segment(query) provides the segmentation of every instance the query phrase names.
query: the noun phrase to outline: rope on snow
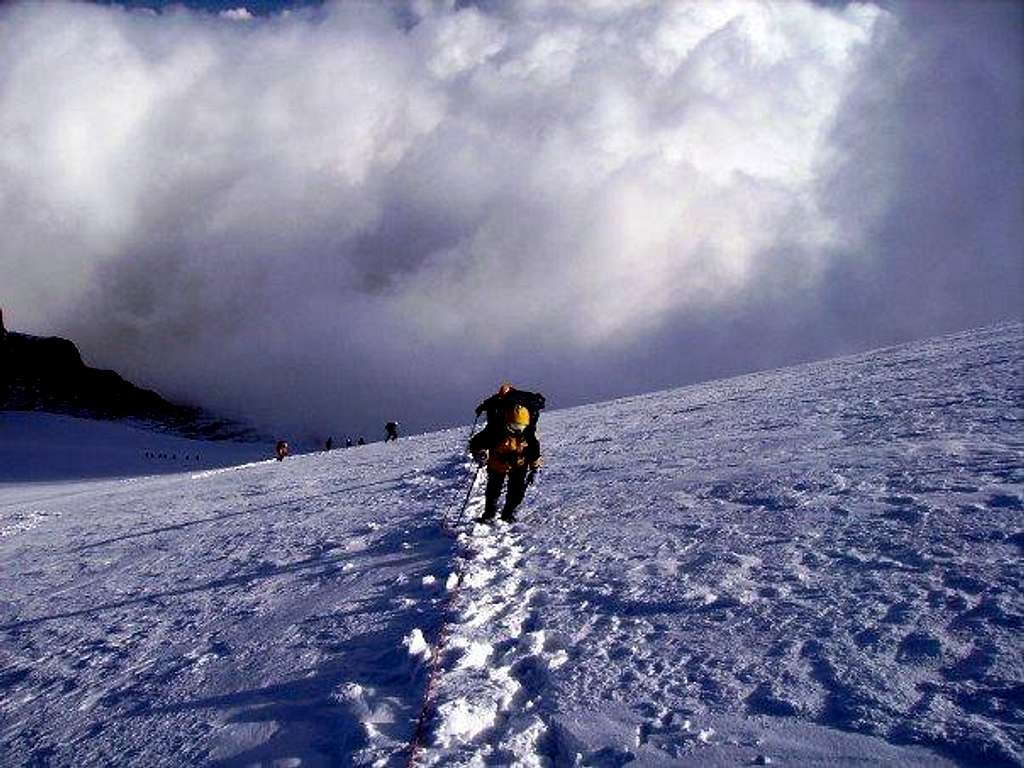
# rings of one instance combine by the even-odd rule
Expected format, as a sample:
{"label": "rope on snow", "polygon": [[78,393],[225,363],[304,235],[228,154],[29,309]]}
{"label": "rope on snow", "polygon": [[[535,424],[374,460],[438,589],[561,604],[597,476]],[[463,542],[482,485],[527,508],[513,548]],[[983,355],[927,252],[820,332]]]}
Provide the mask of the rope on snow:
{"label": "rope on snow", "polygon": [[[469,549],[459,544],[457,527],[462,521],[478,479],[480,470],[477,466],[471,477],[468,490],[458,513],[453,522],[446,516],[441,517],[440,524],[443,532],[455,540],[457,551],[455,570],[456,582],[448,592],[441,611],[441,622],[429,662],[428,675],[421,707],[413,736],[408,747],[409,754],[406,767],[413,768],[417,758],[424,745],[428,724],[432,714],[435,690],[440,678],[441,670],[441,658],[449,640],[452,608],[461,591],[466,565],[472,554]],[[479,415],[474,421],[470,431],[470,440],[474,434]]]}

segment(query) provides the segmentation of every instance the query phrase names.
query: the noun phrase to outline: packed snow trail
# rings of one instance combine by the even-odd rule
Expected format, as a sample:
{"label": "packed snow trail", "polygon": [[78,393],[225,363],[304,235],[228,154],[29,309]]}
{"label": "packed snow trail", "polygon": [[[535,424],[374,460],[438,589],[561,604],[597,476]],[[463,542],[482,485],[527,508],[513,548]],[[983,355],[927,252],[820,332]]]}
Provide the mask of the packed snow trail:
{"label": "packed snow trail", "polygon": [[0,665],[0,756],[10,765],[407,765],[431,663],[438,669],[416,765],[630,766],[841,765],[1024,765],[1024,593],[1019,575],[1024,536],[1024,331],[1019,323],[846,358],[545,414],[540,425],[546,464],[512,527],[472,525],[483,501],[480,482],[453,540],[442,525],[466,498],[465,429],[227,471],[42,487],[0,486]]}

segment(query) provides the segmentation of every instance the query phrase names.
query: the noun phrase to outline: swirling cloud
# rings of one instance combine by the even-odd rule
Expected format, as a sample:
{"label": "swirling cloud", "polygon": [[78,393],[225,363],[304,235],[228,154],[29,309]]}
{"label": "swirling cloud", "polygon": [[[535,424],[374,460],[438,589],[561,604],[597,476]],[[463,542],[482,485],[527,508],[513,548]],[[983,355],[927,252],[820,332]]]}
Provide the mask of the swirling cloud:
{"label": "swirling cloud", "polygon": [[[15,327],[74,334],[89,357],[184,399],[243,413],[293,429],[366,430],[388,416],[422,428],[458,419],[480,388],[506,376],[556,392],[563,403],[685,381],[957,325],[957,317],[980,321],[1012,311],[1003,289],[1019,252],[1021,175],[1020,11],[1007,5],[881,8],[868,3],[827,8],[813,3],[512,0],[463,6],[442,2],[391,4],[339,2],[262,18],[239,9],[217,15],[178,9],[157,13],[71,3],[15,3],[0,10],[0,297]],[[971,247],[983,272],[966,300],[949,287],[972,266]],[[855,316],[864,303],[887,307],[888,324]],[[967,95],[985,103],[985,120],[947,99]],[[924,263],[933,264],[922,293],[910,285]]]}

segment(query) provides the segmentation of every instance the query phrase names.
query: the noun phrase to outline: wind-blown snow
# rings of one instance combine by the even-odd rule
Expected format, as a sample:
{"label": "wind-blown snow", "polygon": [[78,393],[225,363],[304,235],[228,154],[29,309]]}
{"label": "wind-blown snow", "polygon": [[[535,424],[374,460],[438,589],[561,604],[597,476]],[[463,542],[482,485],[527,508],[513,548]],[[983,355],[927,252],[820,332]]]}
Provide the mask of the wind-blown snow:
{"label": "wind-blown snow", "polygon": [[1024,327],[1008,324],[868,354],[546,414],[541,419],[546,466],[515,527],[492,530],[466,522],[482,502],[478,483],[463,519],[458,516],[472,474],[462,453],[467,428],[222,471],[50,485],[28,497],[25,483],[0,486],[0,754],[10,765],[209,764],[417,765],[1018,765],[1024,763],[1024,598],[1019,573],[1024,531]]}

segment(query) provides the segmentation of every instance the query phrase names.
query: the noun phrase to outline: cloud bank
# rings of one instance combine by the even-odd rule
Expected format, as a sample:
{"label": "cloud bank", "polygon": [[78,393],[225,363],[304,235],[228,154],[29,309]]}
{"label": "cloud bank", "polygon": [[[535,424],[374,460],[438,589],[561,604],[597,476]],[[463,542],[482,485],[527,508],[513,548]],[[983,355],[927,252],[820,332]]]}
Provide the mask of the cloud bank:
{"label": "cloud bank", "polygon": [[73,335],[91,362],[112,366],[177,398],[240,413],[297,433],[377,432],[387,418],[417,429],[465,420],[477,398],[503,378],[543,390],[562,405],[804,359],[998,319],[1019,313],[1024,163],[1021,6],[1004,3],[821,6],[813,3],[512,0],[471,4],[338,2],[266,17],[173,10],[157,13],[61,2],[8,4],[0,12],[0,299],[14,327]]}

